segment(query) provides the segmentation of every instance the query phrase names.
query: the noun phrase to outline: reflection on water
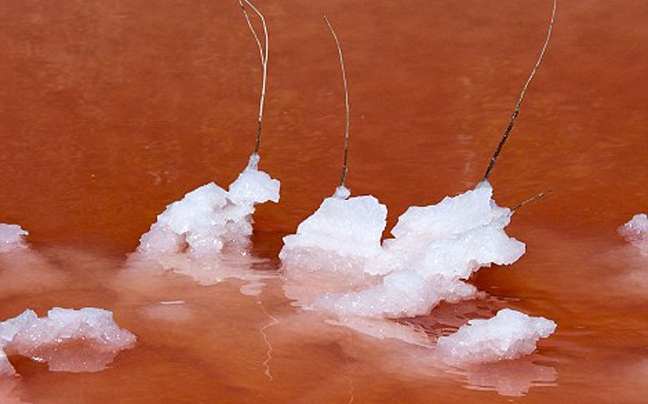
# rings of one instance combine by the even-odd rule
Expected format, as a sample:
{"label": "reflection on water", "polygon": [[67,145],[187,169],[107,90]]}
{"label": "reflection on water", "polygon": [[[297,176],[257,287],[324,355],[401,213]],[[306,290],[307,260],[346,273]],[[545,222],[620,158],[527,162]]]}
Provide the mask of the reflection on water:
{"label": "reflection on water", "polygon": [[19,380],[16,378],[3,378],[0,382],[0,398],[4,404],[29,404],[29,403],[20,399],[18,389]]}
{"label": "reflection on water", "polygon": [[550,386],[556,386],[556,381],[558,376],[554,367],[538,365],[524,360],[516,360],[490,364],[485,364],[469,370],[465,373],[466,376],[467,388],[476,390],[495,391],[500,395],[510,397],[519,397],[528,394],[531,387]]}
{"label": "reflection on water", "polygon": [[[109,369],[98,373],[49,372],[43,365],[12,357],[21,379],[0,382],[0,398],[9,403],[86,404],[110,398],[115,404],[230,402],[429,402],[444,398],[459,403],[505,402],[524,393],[524,402],[640,403],[646,392],[644,361],[648,300],[643,292],[645,260],[618,237],[616,228],[647,207],[648,97],[643,85],[648,54],[648,3],[615,0],[608,2],[563,2],[546,61],[529,91],[519,122],[492,178],[497,200],[510,206],[548,188],[551,195],[518,211],[510,233],[527,244],[528,252],[515,266],[482,271],[471,280],[485,295],[471,304],[442,306],[437,314],[412,320],[432,337],[453,332],[469,318],[488,317],[503,305],[556,320],[559,328],[529,360],[464,371],[438,367],[424,348],[389,339],[380,340],[329,324],[316,314],[299,312],[284,296],[276,280],[266,278],[260,294],[243,296],[240,279],[202,286],[189,277],[144,266],[140,275],[126,277],[126,259],[162,208],[203,183],[230,184],[246,160],[254,142],[258,76],[255,48],[235,2],[158,3],[144,0],[0,2],[0,137],[1,222],[17,223],[30,232],[31,250],[0,258],[0,318],[6,319],[32,307],[41,315],[51,307],[101,307],[115,312],[116,323],[139,336],[136,348],[118,355]],[[348,184],[355,195],[374,194],[394,212],[387,228],[410,205],[428,205],[478,182],[542,40],[551,1],[392,2],[272,0],[263,5],[273,39],[261,168],[282,180],[282,204],[258,208],[252,250],[263,269],[276,270],[282,235],[291,234],[337,183],[340,163],[342,101],[332,83],[338,83],[338,65],[320,14],[327,12],[343,41],[352,101],[352,135]]]}

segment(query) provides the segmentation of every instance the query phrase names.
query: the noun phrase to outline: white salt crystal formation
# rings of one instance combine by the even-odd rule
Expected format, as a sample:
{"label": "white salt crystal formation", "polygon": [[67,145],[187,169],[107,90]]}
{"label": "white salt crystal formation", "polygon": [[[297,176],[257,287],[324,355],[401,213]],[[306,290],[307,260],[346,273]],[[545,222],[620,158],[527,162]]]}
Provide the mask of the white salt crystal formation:
{"label": "white salt crystal formation", "polygon": [[[389,327],[385,320],[426,315],[443,300],[452,303],[475,297],[477,289],[466,282],[475,271],[493,264],[508,265],[518,260],[525,252],[525,245],[504,233],[513,211],[498,206],[492,199],[493,188],[485,181],[457,197],[447,197],[436,205],[408,208],[391,232],[394,238],[381,242],[387,212],[386,208],[371,196],[349,198],[348,189],[338,189],[333,197],[327,198],[316,212],[299,225],[296,234],[285,237],[281,254],[285,293],[303,308],[318,310],[333,315],[338,320],[328,320],[332,324],[342,325],[377,338],[394,338],[419,345],[428,346],[420,330],[404,327]],[[552,334],[555,324],[547,319],[534,318],[509,310],[504,310],[488,322],[475,320],[470,327],[440,341],[439,352],[449,352],[453,360],[462,361],[472,358],[480,362],[514,358],[532,352],[538,339]]]}
{"label": "white salt crystal formation", "polygon": [[247,167],[229,187],[229,192],[213,183],[206,184],[187,194],[182,200],[172,203],[159,216],[148,232],[141,237],[137,252],[140,258],[157,260],[165,269],[170,269],[189,274],[197,272],[196,276],[206,284],[214,283],[232,274],[217,275],[213,280],[208,273],[212,271],[216,272],[224,267],[218,264],[214,268],[200,264],[206,258],[217,258],[223,250],[233,250],[243,254],[252,233],[252,215],[255,210],[255,205],[269,201],[278,202],[280,183],[258,168],[259,156],[255,152],[251,156]]}
{"label": "white salt crystal formation", "polygon": [[18,316],[0,323],[0,374],[13,375],[15,371],[7,358],[7,354],[19,354],[41,362],[47,362],[51,371],[81,372],[92,372],[102,370],[113,360],[118,351],[132,348],[137,338],[127,330],[119,328],[114,321],[112,312],[96,308],[84,308],[79,310],[58,308],[52,308],[47,317],[39,318],[33,310],[27,310]]}
{"label": "white salt crystal formation", "polygon": [[619,233],[629,242],[639,249],[642,255],[648,256],[648,216],[645,214],[636,214],[631,220],[618,229]]}
{"label": "white salt crystal formation", "polygon": [[20,226],[12,224],[6,224],[0,223],[0,253],[4,252],[8,252],[13,250],[26,248],[25,238],[28,234],[28,232],[22,229]]}
{"label": "white salt crystal formation", "polygon": [[185,253],[195,256],[204,256],[220,252],[225,244],[242,240],[252,234],[252,216],[255,204],[271,201],[278,202],[280,182],[269,177],[267,173],[258,170],[259,154],[253,154],[250,158],[248,166],[230,186],[228,192],[213,183],[206,184],[189,193],[181,200],[170,204],[165,211],[158,216],[157,222],[152,225],[150,231],[141,237],[138,252],[148,255],[175,253]]}
{"label": "white salt crystal formation", "polygon": [[437,344],[437,353],[448,363],[459,365],[485,363],[518,358],[531,353],[536,349],[536,343],[542,338],[546,338],[554,332],[556,324],[552,321],[542,317],[531,317],[520,312],[508,309],[501,309],[496,316],[487,320],[471,320],[455,333],[446,337],[439,337]]}
{"label": "white salt crystal formation", "polygon": [[297,233],[284,237],[284,246],[279,255],[283,266],[284,290],[288,296],[303,305],[328,292],[341,292],[367,286],[376,282],[370,274],[371,267],[382,253],[381,242],[382,232],[386,225],[387,208],[372,196],[349,197],[350,193],[345,187],[339,187],[334,196],[325,199],[317,211],[298,226]]}
{"label": "white salt crystal formation", "polygon": [[[484,181],[474,189],[455,197],[447,197],[438,204],[424,207],[412,207],[403,214],[392,231],[394,238],[386,240],[380,246],[380,240],[385,224],[386,209],[372,197],[360,197],[348,199],[328,198],[316,212],[299,226],[297,234],[284,239],[285,245],[280,254],[289,286],[305,274],[313,271],[343,273],[345,276],[329,277],[327,290],[317,296],[312,293],[302,296],[288,295],[306,307],[330,312],[343,316],[398,318],[428,314],[432,308],[442,301],[456,302],[475,296],[476,289],[464,281],[480,268],[491,264],[506,265],[514,262],[526,252],[524,244],[506,235],[504,229],[510,221],[511,210],[497,206],[492,199],[492,187]],[[360,205],[361,200],[373,202]],[[297,288],[288,287],[292,293]]]}

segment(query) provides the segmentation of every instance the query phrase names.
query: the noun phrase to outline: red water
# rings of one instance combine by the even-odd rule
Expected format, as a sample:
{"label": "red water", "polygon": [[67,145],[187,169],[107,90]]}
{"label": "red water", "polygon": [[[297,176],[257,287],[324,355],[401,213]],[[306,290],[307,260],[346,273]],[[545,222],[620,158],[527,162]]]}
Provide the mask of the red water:
{"label": "red water", "polygon": [[[0,318],[5,319],[31,307],[43,315],[48,308],[96,306],[113,310],[118,323],[139,336],[137,348],[121,353],[108,371],[83,374],[55,373],[26,359],[11,358],[22,378],[0,384],[0,400],[28,403],[348,403],[499,402],[642,403],[648,391],[648,261],[616,235],[616,228],[648,206],[648,117],[645,67],[648,62],[648,3],[625,0],[560,1],[554,35],[546,59],[530,89],[518,123],[491,178],[499,204],[511,206],[547,188],[553,193],[516,213],[509,233],[527,243],[528,253],[512,267],[482,270],[473,282],[491,295],[485,301],[443,307],[419,323],[451,328],[505,306],[556,320],[559,329],[529,359],[467,372],[452,372],[416,358],[418,352],[396,343],[378,341],[326,325],[292,308],[272,281],[260,297],[242,296],[237,281],[203,288],[184,276],[167,274],[124,290],[114,281],[129,252],[167,204],[209,180],[225,186],[240,172],[253,148],[259,79],[258,54],[235,1],[67,0],[0,0],[0,222],[17,223],[30,232],[31,253],[1,261]],[[389,227],[408,206],[430,204],[467,190],[479,181],[543,41],[552,3],[548,0],[449,1],[276,0],[259,3],[271,29],[270,66],[261,168],[282,181],[282,203],[261,206],[255,217],[254,253],[276,267],[282,236],[292,232],[337,186],[342,155],[343,101],[334,43],[320,17],[326,12],[342,39],[350,84],[352,131],[348,185],[355,195],[373,194],[390,208]],[[149,306],[163,300],[185,300],[184,306]],[[524,398],[502,396],[527,391]]]}

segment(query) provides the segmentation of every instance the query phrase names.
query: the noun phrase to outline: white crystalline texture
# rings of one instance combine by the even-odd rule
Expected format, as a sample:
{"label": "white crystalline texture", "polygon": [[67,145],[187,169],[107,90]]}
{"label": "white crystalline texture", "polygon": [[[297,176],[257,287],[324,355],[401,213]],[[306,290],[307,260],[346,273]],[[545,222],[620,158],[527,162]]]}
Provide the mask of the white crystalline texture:
{"label": "white crystalline texture", "polygon": [[21,327],[11,341],[12,347],[20,352],[26,352],[36,349],[75,340],[83,340],[90,343],[94,347],[101,350],[116,351],[132,347],[135,341],[135,336],[126,330],[119,328],[114,321],[112,312],[97,308],[83,308],[79,310],[58,308],[53,308],[48,313],[48,317],[36,318],[31,314],[31,320]]}
{"label": "white crystalline texture", "polygon": [[[511,219],[511,210],[497,206],[492,199],[492,187],[484,181],[474,189],[455,197],[447,197],[438,204],[424,207],[412,207],[403,214],[392,231],[394,238],[379,244],[387,210],[372,197],[358,197],[345,200],[338,198],[327,198],[319,209],[299,226],[296,235],[287,236],[280,256],[289,280],[309,281],[305,275],[315,270],[345,273],[346,277],[329,277],[327,289],[317,296],[313,291],[315,286],[290,287],[290,296],[306,307],[351,316],[398,318],[425,315],[441,301],[457,302],[475,296],[476,288],[464,282],[479,268],[493,264],[506,265],[513,263],[524,254],[526,245],[506,235],[504,229]],[[299,291],[310,291],[308,295],[299,296]],[[377,211],[376,205],[384,208]]]}
{"label": "white crystalline texture", "polygon": [[31,310],[27,310],[18,316],[0,323],[0,345],[3,349],[0,360],[0,373],[10,373],[14,370],[6,359],[6,352],[19,354],[40,361],[47,362],[51,370],[76,372],[81,371],[101,371],[114,357],[119,350],[133,348],[136,338],[132,333],[117,326],[113,319],[112,312],[96,308],[84,308],[79,310],[55,308],[50,310],[47,317],[40,318]]}
{"label": "white crystalline texture", "polygon": [[624,238],[635,246],[640,249],[641,254],[648,256],[648,215],[644,214],[636,214],[631,220],[619,228],[619,232]]}
{"label": "white crystalline texture", "polygon": [[532,353],[536,348],[536,343],[542,338],[546,338],[554,332],[556,326],[554,322],[542,317],[531,317],[525,314],[509,309],[501,309],[496,316],[487,320],[472,320],[462,327],[455,333],[446,337],[439,337],[437,345],[437,352],[447,362],[459,365],[494,362],[509,359],[514,359]]}
{"label": "white crystalline texture", "polygon": [[[325,199],[318,210],[298,226],[297,233],[284,238],[284,246],[280,254],[283,260],[300,259],[297,255],[309,250],[319,250],[326,253],[343,257],[373,257],[381,253],[380,239],[386,223],[387,208],[371,196],[364,196],[345,199],[330,197]],[[312,262],[306,259],[303,264],[307,265]]]}
{"label": "white crystalline texture", "polygon": [[366,196],[343,199],[348,194],[336,191],[336,195],[325,199],[318,210],[299,225],[297,233],[284,237],[284,246],[279,255],[283,265],[284,275],[284,289],[288,296],[305,304],[316,297],[328,292],[353,290],[372,283],[372,276],[366,271],[382,252],[380,241],[386,222],[387,208],[371,196]]}
{"label": "white crystalline texture", "polygon": [[432,308],[443,300],[457,302],[474,296],[476,292],[474,286],[459,281],[451,282],[440,279],[433,281],[428,281],[411,271],[388,274],[380,283],[362,290],[344,293],[328,293],[315,299],[307,308],[327,311],[342,316],[354,316],[397,319],[429,314]]}
{"label": "white crystalline texture", "polygon": [[410,207],[399,219],[397,224],[391,231],[395,239],[386,240],[384,244],[388,259],[378,269],[383,272],[406,269],[416,271],[426,278],[437,275],[447,278],[455,278],[466,279],[469,275],[480,267],[492,264],[505,265],[512,264],[526,252],[524,244],[506,235],[504,229],[510,222],[511,213],[510,209],[498,207],[492,199],[493,188],[486,182],[482,182],[474,189],[454,197],[447,197],[438,204],[424,207]]}
{"label": "white crystalline texture", "polygon": [[257,169],[259,159],[258,155],[252,154],[248,166],[230,186],[228,192],[213,183],[206,184],[189,193],[181,200],[170,204],[165,211],[158,216],[157,222],[152,225],[150,231],[141,237],[138,252],[148,256],[157,256],[167,254],[188,254],[194,258],[219,253],[227,243],[244,243],[252,233],[252,215],[255,210],[254,205],[269,201],[278,202],[280,183],[264,172]]}
{"label": "white crystalline texture", "polygon": [[37,319],[37,315],[32,310],[27,310],[18,316],[0,323],[0,376],[9,376],[17,374],[8,359],[5,352],[5,348],[13,339],[17,332],[24,328],[28,327],[31,323]]}
{"label": "white crystalline texture", "polygon": [[350,197],[351,193],[349,189],[346,186],[342,185],[337,187],[333,196],[334,197],[340,199],[347,199]]}
{"label": "white crystalline texture", "polygon": [[0,252],[7,252],[15,249],[26,248],[26,244],[24,239],[29,233],[17,225],[0,223]]}

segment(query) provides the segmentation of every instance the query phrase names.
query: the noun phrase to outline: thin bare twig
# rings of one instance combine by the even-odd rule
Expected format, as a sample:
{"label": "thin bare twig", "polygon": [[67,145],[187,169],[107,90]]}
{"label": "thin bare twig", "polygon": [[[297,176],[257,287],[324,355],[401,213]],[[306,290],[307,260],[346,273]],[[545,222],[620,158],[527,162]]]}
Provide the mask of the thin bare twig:
{"label": "thin bare twig", "polygon": [[338,52],[339,60],[341,68],[342,78],[344,89],[345,99],[346,119],[345,134],[344,153],[343,170],[342,168],[341,182],[340,186],[344,188],[348,169],[348,153],[349,145],[350,123],[350,115],[349,94],[344,61],[342,51],[338,37],[333,27],[327,17],[323,16],[325,22],[328,26],[334,38]]}
{"label": "thin bare twig", "polygon": [[549,43],[555,19],[557,4],[557,0],[553,0],[553,8],[545,41],[538,59],[522,90],[508,125],[501,139],[499,144],[492,157],[484,176],[484,181],[488,179],[494,167],[498,157],[510,133],[519,114],[522,103],[526,92],[529,85],[536,73],[542,61]]}
{"label": "thin bare twig", "polygon": [[[258,154],[259,149],[262,126],[263,112],[265,99],[268,65],[268,59],[269,37],[265,19],[261,12],[248,0],[238,0],[249,28],[253,35],[259,49],[260,58],[263,71],[262,76],[262,85],[259,105],[258,126],[254,153]],[[264,42],[262,43],[251,21],[245,5],[249,6],[259,18],[261,22],[264,36]]]}
{"label": "thin bare twig", "polygon": [[523,201],[513,208],[510,210],[515,211],[527,204],[535,201],[541,198],[550,193],[551,193],[551,190],[546,190],[534,196]]}

